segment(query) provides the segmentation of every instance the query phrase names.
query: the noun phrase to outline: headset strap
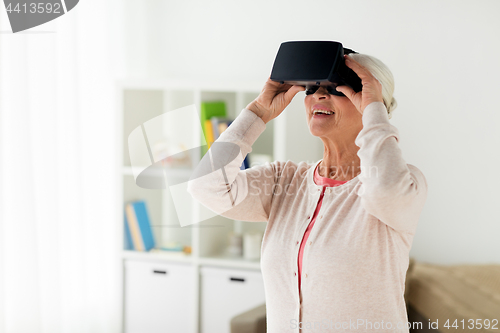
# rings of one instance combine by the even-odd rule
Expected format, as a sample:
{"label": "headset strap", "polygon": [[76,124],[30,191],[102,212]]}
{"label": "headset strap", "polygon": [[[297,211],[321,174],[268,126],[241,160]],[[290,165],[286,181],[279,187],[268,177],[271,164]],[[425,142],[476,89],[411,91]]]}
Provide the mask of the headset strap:
{"label": "headset strap", "polygon": [[344,54],[348,54],[353,53],[357,54],[359,53],[355,51],[348,48],[343,48],[344,50]]}

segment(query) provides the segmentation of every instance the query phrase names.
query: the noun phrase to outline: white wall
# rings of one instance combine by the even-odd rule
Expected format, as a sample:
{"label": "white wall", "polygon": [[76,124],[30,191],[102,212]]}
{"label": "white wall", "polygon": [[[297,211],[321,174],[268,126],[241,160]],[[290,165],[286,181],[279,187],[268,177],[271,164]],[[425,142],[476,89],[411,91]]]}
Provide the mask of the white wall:
{"label": "white wall", "polygon": [[270,72],[276,51],[283,40],[337,40],[352,49],[378,57],[390,67],[395,77],[398,106],[391,121],[399,129],[401,138],[400,146],[407,162],[415,165],[423,171],[429,183],[429,195],[414,241],[411,255],[420,260],[437,263],[482,262],[500,262],[500,213],[499,174],[500,114],[497,98],[500,87],[500,37],[500,1],[371,1],[290,1],[236,1],[232,0],[210,1],[189,1],[127,0],[127,69],[130,76],[143,75],[179,78],[226,80],[232,79],[265,80]]}

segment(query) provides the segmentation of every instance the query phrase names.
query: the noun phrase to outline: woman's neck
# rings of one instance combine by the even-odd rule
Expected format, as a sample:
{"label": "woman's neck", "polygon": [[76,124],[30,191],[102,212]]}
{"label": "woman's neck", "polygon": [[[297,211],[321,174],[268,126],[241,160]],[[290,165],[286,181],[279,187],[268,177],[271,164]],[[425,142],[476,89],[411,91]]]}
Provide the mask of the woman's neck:
{"label": "woman's neck", "polygon": [[325,150],[325,153],[323,159],[318,166],[318,172],[320,176],[332,179],[343,181],[347,181],[352,179],[357,176],[360,172],[360,161],[358,155],[353,153],[327,154]]}

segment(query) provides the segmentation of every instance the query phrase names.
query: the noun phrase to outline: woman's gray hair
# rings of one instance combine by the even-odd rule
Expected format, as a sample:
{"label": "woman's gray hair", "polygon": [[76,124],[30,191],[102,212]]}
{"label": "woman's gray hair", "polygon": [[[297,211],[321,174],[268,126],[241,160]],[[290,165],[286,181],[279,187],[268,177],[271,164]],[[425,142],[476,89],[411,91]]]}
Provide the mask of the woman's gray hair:
{"label": "woman's gray hair", "polygon": [[351,57],[369,70],[377,79],[382,85],[382,92],[384,103],[387,109],[388,113],[388,118],[391,119],[393,110],[397,107],[397,103],[393,95],[394,90],[395,86],[394,82],[394,78],[391,71],[389,69],[383,62],[376,58],[372,56],[365,54],[360,54],[350,53],[349,56]]}

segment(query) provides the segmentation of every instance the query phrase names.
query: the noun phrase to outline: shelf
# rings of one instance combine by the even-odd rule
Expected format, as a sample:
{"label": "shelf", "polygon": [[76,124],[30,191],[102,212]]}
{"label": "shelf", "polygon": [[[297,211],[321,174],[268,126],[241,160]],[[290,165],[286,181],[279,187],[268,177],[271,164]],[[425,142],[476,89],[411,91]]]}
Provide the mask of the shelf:
{"label": "shelf", "polygon": [[192,255],[181,252],[157,251],[142,252],[138,251],[124,250],[122,252],[122,259],[131,259],[150,260],[173,261],[189,263],[193,263]]}
{"label": "shelf", "polygon": [[[189,168],[167,168],[167,176],[182,179],[189,179],[193,173],[193,169]],[[159,177],[165,177],[165,173],[163,168],[158,168],[148,171],[148,176]],[[132,166],[123,166],[122,171],[123,175],[127,175],[132,176],[134,175]]]}
{"label": "shelf", "polygon": [[233,257],[221,255],[222,256],[204,257],[199,258],[200,265],[218,266],[234,268],[250,269],[255,270],[260,270],[261,265],[260,264],[260,259],[256,260],[248,260],[241,257]]}
{"label": "shelf", "polygon": [[[125,250],[122,253],[122,259],[129,259],[163,261],[173,261],[194,264],[195,260],[192,255],[181,252],[155,251],[145,252]],[[199,265],[214,266],[245,269],[260,270],[260,259],[256,260],[248,260],[242,257],[234,257],[222,255],[221,256],[205,257],[200,257],[197,261]]]}

